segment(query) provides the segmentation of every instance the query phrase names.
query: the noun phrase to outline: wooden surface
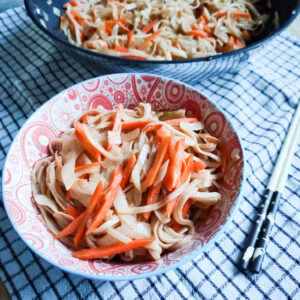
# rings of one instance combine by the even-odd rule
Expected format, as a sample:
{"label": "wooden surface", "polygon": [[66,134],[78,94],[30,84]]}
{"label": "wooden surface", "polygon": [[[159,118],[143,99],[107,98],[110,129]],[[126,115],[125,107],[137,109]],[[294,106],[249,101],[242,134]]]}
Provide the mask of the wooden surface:
{"label": "wooden surface", "polygon": [[[300,14],[295,21],[291,24],[287,30],[290,34],[300,39]],[[9,0],[12,2],[7,1],[3,1],[3,2],[0,0],[0,12],[10,7],[14,7],[19,5],[23,3],[23,1],[21,0]],[[10,300],[10,297],[0,277],[0,300]]]}

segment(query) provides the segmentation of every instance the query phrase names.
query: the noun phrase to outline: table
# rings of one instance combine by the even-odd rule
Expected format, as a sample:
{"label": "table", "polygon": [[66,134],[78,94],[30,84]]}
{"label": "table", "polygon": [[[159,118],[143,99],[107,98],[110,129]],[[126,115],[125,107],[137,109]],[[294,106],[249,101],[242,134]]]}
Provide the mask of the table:
{"label": "table", "polygon": [[[287,30],[289,33],[299,38],[300,40],[300,16],[298,16],[298,17],[290,26]],[[0,4],[0,12],[1,12],[9,8],[10,8],[21,5],[23,1],[19,0],[15,0],[11,1],[2,1]],[[10,297],[9,294],[8,294],[4,285],[0,278],[0,299],[6,300],[11,298]]]}

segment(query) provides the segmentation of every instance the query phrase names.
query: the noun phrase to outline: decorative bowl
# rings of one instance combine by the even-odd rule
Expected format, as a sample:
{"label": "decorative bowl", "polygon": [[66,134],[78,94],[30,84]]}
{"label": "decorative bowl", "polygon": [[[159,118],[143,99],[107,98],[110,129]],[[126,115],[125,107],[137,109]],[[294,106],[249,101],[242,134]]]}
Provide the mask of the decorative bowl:
{"label": "decorative bowl", "polygon": [[[59,26],[59,15],[63,15],[64,11],[62,7],[66,0],[54,0],[50,1],[40,0],[25,0],[25,6],[28,14],[36,26],[37,26],[50,38],[61,51],[72,57],[86,67],[89,67],[95,70],[100,70],[112,73],[129,72],[145,72],[174,78],[192,84],[198,81],[202,78],[206,78],[218,75],[227,72],[237,72],[250,57],[261,51],[268,41],[284,30],[296,17],[300,9],[300,0],[280,1],[282,0],[272,0],[272,8],[268,12],[271,16],[263,32],[243,49],[207,57],[191,59],[167,61],[161,61],[151,60],[145,61],[123,58],[101,54],[70,44]],[[279,28],[275,28],[273,20],[275,10],[279,15]]]}
{"label": "decorative bowl", "polygon": [[[210,101],[197,90],[190,86],[175,80],[146,74],[114,74],[91,79],[70,87],[52,98],[39,108],[22,127],[12,144],[6,159],[3,171],[4,176],[2,184],[4,204],[11,223],[23,241],[27,244],[30,249],[50,263],[68,272],[80,275],[91,279],[108,280],[129,280],[157,275],[173,269],[197,256],[222,235],[222,232],[232,219],[240,201],[245,178],[245,160],[240,138],[230,121],[218,106]],[[126,108],[133,108],[140,102],[151,103],[153,110],[172,110],[182,108],[186,109],[187,116],[197,117],[204,122],[206,129],[223,142],[228,159],[235,154],[239,154],[241,158],[239,162],[229,169],[219,183],[222,196],[221,201],[209,211],[208,217],[196,227],[196,232],[191,242],[182,248],[162,255],[161,260],[142,263],[130,263],[110,262],[99,260],[85,261],[72,257],[72,251],[59,241],[54,239],[52,233],[44,226],[39,211],[35,205],[32,195],[30,176],[33,164],[39,159],[48,155],[48,142],[56,137],[65,129],[69,128],[76,117],[84,111],[97,107],[101,105],[108,109],[112,109],[119,103],[123,103]]]}

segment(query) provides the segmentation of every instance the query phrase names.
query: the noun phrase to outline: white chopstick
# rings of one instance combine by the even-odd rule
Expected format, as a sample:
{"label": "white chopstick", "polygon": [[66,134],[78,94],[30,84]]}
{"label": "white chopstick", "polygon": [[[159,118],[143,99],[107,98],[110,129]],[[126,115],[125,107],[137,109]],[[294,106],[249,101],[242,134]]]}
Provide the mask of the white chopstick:
{"label": "white chopstick", "polygon": [[286,183],[287,178],[290,165],[297,146],[300,132],[300,102],[299,102],[292,121],[290,125],[289,129],[279,155],[277,159],[276,164],[272,172],[272,174],[268,184],[268,190],[282,192]]}

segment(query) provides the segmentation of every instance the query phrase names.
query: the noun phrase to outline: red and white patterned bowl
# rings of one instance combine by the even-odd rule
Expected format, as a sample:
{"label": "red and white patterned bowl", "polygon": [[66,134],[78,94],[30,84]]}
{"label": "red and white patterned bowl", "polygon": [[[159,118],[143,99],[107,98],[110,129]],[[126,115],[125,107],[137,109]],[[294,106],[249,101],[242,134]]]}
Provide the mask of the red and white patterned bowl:
{"label": "red and white patterned bowl", "polygon": [[[130,280],[159,274],[174,268],[198,255],[219,236],[232,217],[238,206],[245,177],[244,173],[245,169],[243,151],[239,137],[229,121],[219,107],[212,103],[199,92],[190,86],[174,80],[153,75],[133,74],[114,74],[95,78],[78,84],[65,90],[52,98],[36,111],[24,125],[12,144],[5,163],[3,173],[3,198],[7,213],[15,229],[22,239],[33,251],[52,264],[66,271],[93,279],[110,280]],[[222,179],[220,191],[223,199],[211,210],[207,219],[197,227],[193,240],[187,245],[176,251],[163,255],[160,260],[154,262],[140,263],[127,263],[105,262],[100,260],[84,261],[72,257],[72,251],[65,246],[58,240],[54,240],[53,236],[42,223],[40,213],[34,203],[31,192],[30,173],[34,162],[47,155],[47,147],[49,142],[72,124],[73,120],[82,112],[102,105],[107,109],[112,109],[119,103],[123,103],[125,107],[133,108],[140,102],[151,103],[153,110],[173,110],[185,107],[188,117],[195,116],[204,122],[205,126],[211,133],[225,143],[225,147],[228,158],[237,153],[241,156],[240,162],[230,169]]]}

